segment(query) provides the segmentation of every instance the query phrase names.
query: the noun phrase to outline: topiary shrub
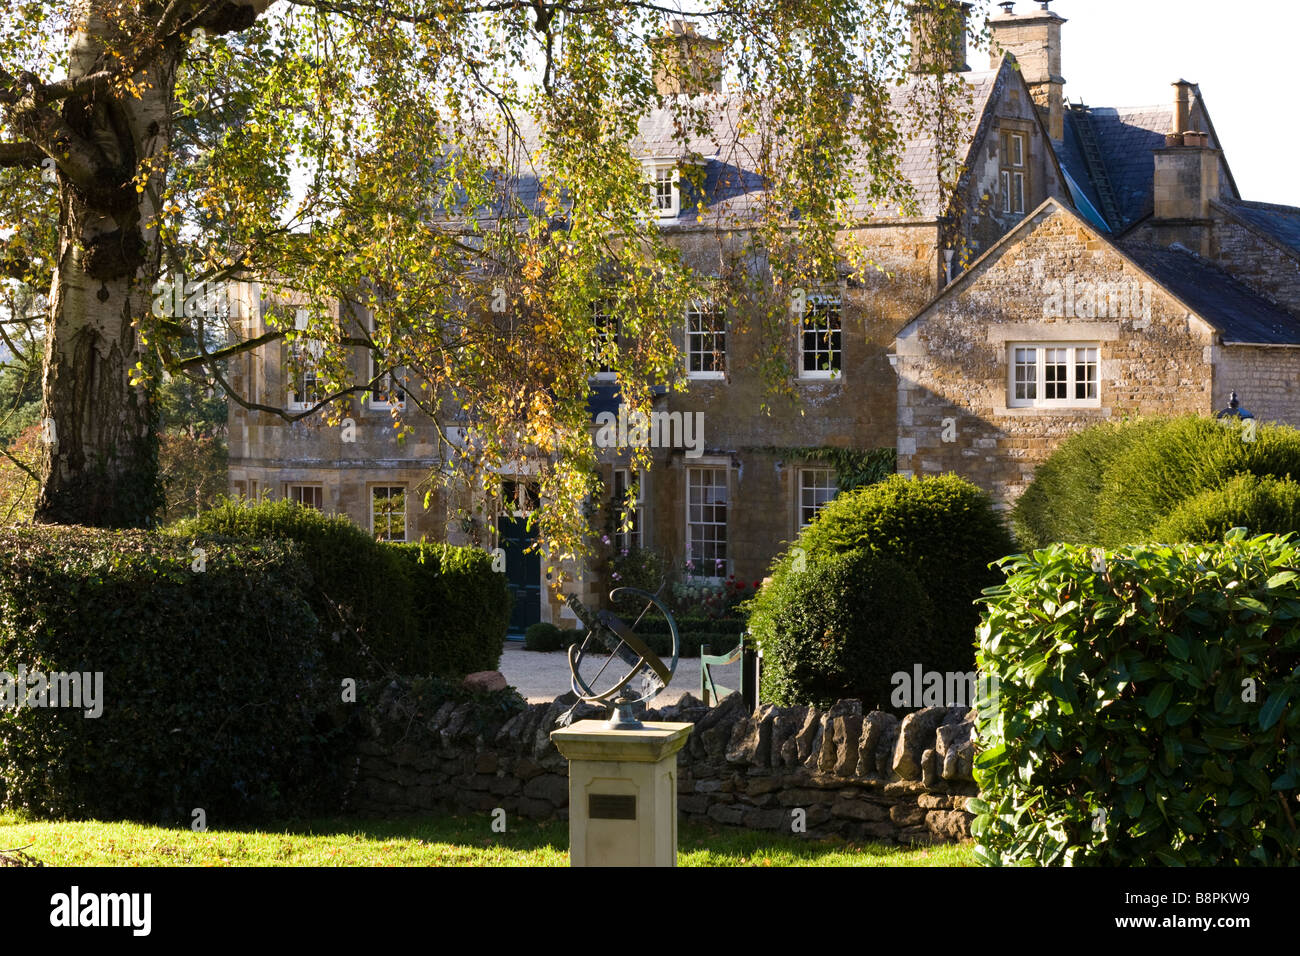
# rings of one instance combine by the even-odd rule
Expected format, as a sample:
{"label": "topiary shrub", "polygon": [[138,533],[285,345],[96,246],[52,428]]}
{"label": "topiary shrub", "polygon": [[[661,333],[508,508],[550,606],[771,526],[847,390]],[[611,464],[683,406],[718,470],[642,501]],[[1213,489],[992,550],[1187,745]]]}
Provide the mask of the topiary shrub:
{"label": "topiary shrub", "polygon": [[1097,499],[1096,520],[1097,543],[1111,547],[1148,539],[1155,525],[1187,499],[1205,490],[1219,487],[1238,474],[1252,474],[1261,477],[1300,477],[1300,432],[1285,426],[1262,425],[1247,433],[1239,426],[1227,427],[1209,418],[1188,417],[1165,422],[1146,432],[1115,458],[1105,473],[1102,490]]}
{"label": "topiary shrub", "polygon": [[498,668],[509,621],[511,601],[504,574],[493,570],[491,554],[480,549],[442,544],[382,544],[404,567],[411,588],[414,614],[413,638],[394,668],[403,675],[459,675]]}
{"label": "topiary shrub", "polygon": [[1017,501],[1011,514],[1016,537],[1022,547],[1037,548],[1056,542],[1091,544],[1097,542],[1096,519],[1097,500],[1101,492],[1105,473],[1112,463],[1134,444],[1142,441],[1165,421],[1157,419],[1135,419],[1121,422],[1105,422],[1090,426],[1066,438],[1036,470],[1032,481]]}
{"label": "topiary shrub", "polygon": [[1255,534],[1268,533],[1283,534],[1300,532],[1300,484],[1288,478],[1280,479],[1244,474],[1231,479],[1221,487],[1208,489],[1184,500],[1152,529],[1150,536],[1153,540],[1164,542],[1205,542],[1220,541],[1229,530],[1235,527],[1242,527]]}
{"label": "topiary shrub", "polygon": [[930,660],[935,653],[929,642],[932,606],[915,575],[898,563],[865,550],[820,556],[803,570],[790,570],[779,575],[750,602],[750,634],[762,649],[761,700],[780,705],[814,705],[825,708],[841,698],[859,698],[866,706],[886,708],[890,699],[892,673],[911,672],[914,662]]}
{"label": "topiary shrub", "polygon": [[414,602],[406,567],[399,561],[393,549],[382,546],[343,516],[330,516],[290,501],[250,502],[227,500],[196,518],[176,523],[170,530],[183,537],[211,537],[233,539],[296,541],[313,583],[310,594],[313,611],[322,623],[322,644],[327,670],[335,675],[357,679],[410,671],[408,656],[417,644],[419,631],[414,615]]}
{"label": "topiary shrub", "polygon": [[774,583],[802,561],[810,565],[831,555],[860,550],[894,561],[914,574],[933,605],[934,640],[928,642],[928,656],[910,658],[933,670],[967,672],[974,663],[974,633],[980,614],[974,603],[984,588],[997,583],[1000,575],[989,565],[1014,550],[1013,541],[985,492],[956,475],[910,478],[894,475],[882,482],[840,495],[827,504],[813,523],[804,529],[794,546],[773,566]]}
{"label": "topiary shrub", "polygon": [[549,652],[560,650],[562,646],[562,631],[556,626],[548,622],[536,622],[528,627],[525,632],[524,646],[526,650],[544,652]]}
{"label": "topiary shrub", "polygon": [[[342,781],[326,749],[333,732],[314,723],[328,704],[339,702],[339,683],[321,675],[318,624],[307,599],[312,586],[307,562],[294,544],[199,541],[197,553],[188,541],[152,533],[41,527],[0,531],[0,807],[41,817],[123,819],[189,825],[193,808],[203,808],[209,825],[336,810]],[[33,689],[18,682],[20,673],[103,675],[83,681],[98,702],[82,697],[82,707],[18,706],[17,695]]]}
{"label": "topiary shrub", "polygon": [[1300,548],[1293,540],[1235,532],[1219,544],[1137,545],[1106,553],[1094,571],[1095,554],[1083,547],[1059,545],[1003,560],[1006,582],[990,591],[980,632],[979,663],[996,687],[995,705],[980,710],[975,775],[982,797],[970,803],[978,857],[992,864],[1223,865],[1300,863],[1297,792],[1300,785]]}

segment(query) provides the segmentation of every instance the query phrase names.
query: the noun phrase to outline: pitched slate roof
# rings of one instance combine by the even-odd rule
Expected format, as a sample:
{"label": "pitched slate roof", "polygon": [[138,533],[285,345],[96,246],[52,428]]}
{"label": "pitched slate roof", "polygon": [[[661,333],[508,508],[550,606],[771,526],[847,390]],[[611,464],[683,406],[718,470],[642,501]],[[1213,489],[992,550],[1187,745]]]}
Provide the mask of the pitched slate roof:
{"label": "pitched slate roof", "polygon": [[[683,179],[683,197],[677,223],[695,222],[701,197],[712,217],[744,218],[763,197],[764,182],[755,170],[760,164],[761,143],[758,133],[743,128],[739,95],[722,93],[690,97],[687,108],[703,113],[702,129],[687,125],[685,138],[680,136],[681,112],[668,106],[653,109],[638,122],[638,134],[629,145],[633,155],[651,159],[702,157],[703,179],[698,188]],[[927,93],[923,84],[933,81],[927,77],[913,77],[890,94],[890,108],[903,140],[899,168],[913,186],[917,208],[911,214],[929,220],[944,214],[940,172],[934,153],[935,136],[930,129],[917,129],[910,119]],[[998,70],[959,74],[970,90],[969,107],[961,109],[962,123],[957,131],[956,152],[964,158],[968,154],[1003,71],[1015,72],[1005,64]],[[540,128],[532,117],[517,117],[523,157],[522,170],[511,185],[514,196],[528,208],[537,209],[541,179],[544,175]],[[906,214],[896,206],[874,209],[865,201],[871,182],[864,150],[851,177],[860,200],[853,212],[868,217],[894,218]]]}
{"label": "pitched slate roof", "polygon": [[1018,242],[1035,224],[1042,215],[1054,212],[1073,217],[1096,232],[1102,240],[1144,272],[1152,281],[1186,305],[1192,312],[1218,330],[1224,342],[1233,344],[1300,345],[1300,318],[1237,280],[1213,263],[1180,246],[1160,248],[1130,241],[1116,241],[1103,235],[1077,211],[1062,201],[1049,197],[988,249],[964,272],[922,307],[897,333],[901,337],[912,324],[922,319],[943,300],[978,280],[984,263],[993,261]]}
{"label": "pitched slate roof", "polygon": [[1300,318],[1246,286],[1212,263],[1178,246],[1163,249],[1131,243],[1121,243],[1119,248],[1139,265],[1150,277],[1183,302],[1199,316],[1219,330],[1225,343],[1300,345]]}
{"label": "pitched slate roof", "polygon": [[1172,127],[1173,111],[1171,106],[1128,108],[1091,107],[1084,116],[1078,106],[1065,110],[1065,137],[1057,151],[1060,162],[1091,204],[1100,211],[1102,207],[1095,178],[1085,159],[1082,124],[1091,123],[1104,169],[1116,202],[1116,221],[1106,223],[1112,233],[1117,233],[1150,213],[1153,206],[1154,150],[1163,147],[1165,134]]}
{"label": "pitched slate roof", "polygon": [[1227,200],[1220,204],[1241,220],[1267,234],[1280,244],[1300,255],[1300,208],[1290,206],[1235,200]]}

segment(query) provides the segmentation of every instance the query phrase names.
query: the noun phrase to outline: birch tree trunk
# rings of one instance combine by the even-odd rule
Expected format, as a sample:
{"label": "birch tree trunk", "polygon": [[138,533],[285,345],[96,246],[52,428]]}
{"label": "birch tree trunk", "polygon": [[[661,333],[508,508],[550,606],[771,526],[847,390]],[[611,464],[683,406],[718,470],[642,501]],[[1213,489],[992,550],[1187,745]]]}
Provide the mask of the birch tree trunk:
{"label": "birch tree trunk", "polygon": [[[159,502],[156,435],[149,394],[144,387],[131,385],[133,368],[143,355],[134,320],[149,312],[160,267],[160,242],[154,221],[164,183],[166,155],[170,139],[173,92],[179,45],[137,74],[139,98],[101,90],[68,98],[62,106],[62,119],[80,138],[75,177],[59,166],[60,223],[43,378],[43,436],[45,443],[35,521],[113,527],[148,525]],[[103,21],[91,15],[77,37],[68,79],[74,82],[101,65]]]}

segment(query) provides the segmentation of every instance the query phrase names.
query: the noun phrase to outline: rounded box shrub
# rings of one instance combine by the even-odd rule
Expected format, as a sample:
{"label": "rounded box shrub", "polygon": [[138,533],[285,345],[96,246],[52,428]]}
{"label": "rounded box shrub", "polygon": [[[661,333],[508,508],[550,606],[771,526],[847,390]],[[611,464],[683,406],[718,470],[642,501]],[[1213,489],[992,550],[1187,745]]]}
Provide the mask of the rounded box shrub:
{"label": "rounded box shrub", "polygon": [[[321,675],[319,626],[307,598],[313,583],[301,552],[292,544],[200,540],[195,544],[155,533],[41,527],[0,531],[0,789],[4,808],[47,818],[129,819],[189,826],[194,808],[203,809],[209,826],[336,810],[342,789],[341,767],[329,755],[335,731],[317,724],[318,716],[339,699],[339,683]],[[58,679],[58,704],[81,702],[81,707],[32,705],[33,679],[38,671],[48,696]]]}
{"label": "rounded box shrub", "polygon": [[524,646],[526,650],[542,652],[550,652],[562,649],[563,632],[555,625],[548,622],[535,622],[528,627],[525,632]]}
{"label": "rounded box shrub", "polygon": [[861,550],[897,563],[912,573],[933,605],[933,634],[925,655],[910,659],[932,670],[966,672],[972,668],[979,611],[975,603],[984,588],[997,583],[1000,574],[990,565],[1014,550],[1013,540],[985,492],[956,475],[914,478],[893,475],[882,482],[836,496],[801,534],[791,549],[776,562],[773,572],[774,583],[801,562],[810,565],[832,555]]}
{"label": "rounded box shrub", "polygon": [[1017,500],[1012,512],[1015,535],[1022,547],[1036,548],[1059,542],[1082,544],[1097,543],[1096,517],[1097,501],[1102,489],[1105,475],[1112,463],[1134,444],[1140,442],[1165,423],[1159,419],[1133,419],[1120,422],[1104,422],[1089,426],[1067,437],[1035,471],[1033,480]]}
{"label": "rounded box shrub", "polygon": [[781,706],[810,704],[826,708],[842,697],[859,699],[868,707],[887,708],[891,693],[891,674],[911,671],[914,663],[932,656],[929,640],[932,606],[915,575],[898,563],[864,550],[822,556],[802,570],[791,570],[774,579],[751,602],[750,633],[762,649],[761,699]]}
{"label": "rounded box shrub", "polygon": [[1187,417],[1165,422],[1145,433],[1113,460],[1105,475],[1096,510],[1096,543],[1111,547],[1148,540],[1155,526],[1187,499],[1207,490],[1221,487],[1238,474],[1280,478],[1300,478],[1300,431],[1281,425],[1252,425],[1249,432],[1239,424],[1225,425],[1211,418]]}
{"label": "rounded box shrub", "polygon": [[1185,500],[1153,528],[1150,538],[1163,542],[1209,542],[1221,540],[1231,528],[1241,527],[1254,534],[1266,533],[1281,534],[1300,532],[1300,484],[1288,478],[1280,479],[1244,474],[1231,479],[1221,487],[1208,489]]}
{"label": "rounded box shrub", "polygon": [[990,591],[980,632],[979,665],[997,692],[978,713],[975,776],[982,795],[970,803],[977,856],[985,863],[1032,865],[1224,865],[1300,863],[1297,792],[1300,786],[1300,547],[1291,539],[1235,531],[1219,544],[1135,545],[1112,552],[1061,544],[1004,560],[1006,581]]}

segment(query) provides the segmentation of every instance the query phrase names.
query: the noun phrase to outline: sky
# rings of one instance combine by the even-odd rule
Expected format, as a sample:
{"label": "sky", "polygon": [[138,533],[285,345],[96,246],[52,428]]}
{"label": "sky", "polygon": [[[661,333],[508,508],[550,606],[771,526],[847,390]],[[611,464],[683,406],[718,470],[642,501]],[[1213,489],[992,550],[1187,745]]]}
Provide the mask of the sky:
{"label": "sky", "polygon": [[[1062,28],[1062,71],[1067,99],[1093,106],[1138,106],[1173,102],[1173,81],[1184,79],[1198,83],[1243,199],[1300,206],[1300,132],[1290,110],[1298,86],[1296,41],[1300,34],[1300,3],[1295,0],[1051,0],[1050,8],[1068,21]],[[967,58],[974,70],[987,68],[987,53],[973,53]],[[1017,0],[1016,13],[1038,10],[1038,2]]]}

